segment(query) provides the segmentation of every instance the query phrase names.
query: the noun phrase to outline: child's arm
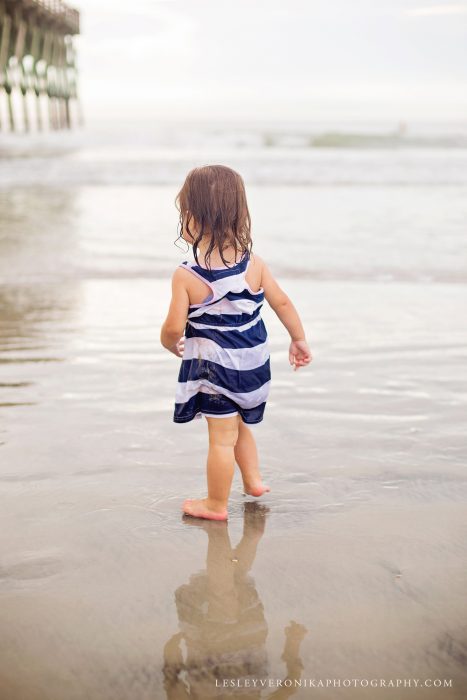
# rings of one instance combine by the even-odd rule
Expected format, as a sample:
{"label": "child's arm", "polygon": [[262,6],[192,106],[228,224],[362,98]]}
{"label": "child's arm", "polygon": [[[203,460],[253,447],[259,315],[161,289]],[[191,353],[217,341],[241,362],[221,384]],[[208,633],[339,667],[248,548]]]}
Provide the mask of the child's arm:
{"label": "child's arm", "polygon": [[305,332],[298,313],[290,299],[277,283],[267,265],[262,260],[261,279],[261,285],[264,290],[265,297],[269,304],[289,333],[291,338],[291,343],[289,349],[289,361],[295,370],[310,363],[312,356],[307,342],[305,336]]}
{"label": "child's arm", "polygon": [[187,319],[189,304],[189,298],[187,290],[184,283],[186,272],[181,268],[177,268],[172,277],[172,297],[167,317],[161,329],[160,339],[163,346],[181,358],[183,354],[183,335],[185,328]]}

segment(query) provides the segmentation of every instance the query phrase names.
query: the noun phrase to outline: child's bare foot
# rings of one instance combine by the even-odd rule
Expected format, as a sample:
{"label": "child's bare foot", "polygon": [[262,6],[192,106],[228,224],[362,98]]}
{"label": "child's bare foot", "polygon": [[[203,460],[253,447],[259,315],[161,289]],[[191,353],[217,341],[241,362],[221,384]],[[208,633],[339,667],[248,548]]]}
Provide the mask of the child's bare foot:
{"label": "child's bare foot", "polygon": [[228,516],[227,510],[225,508],[221,508],[207,499],[186,499],[183,504],[183,512],[187,515],[194,517],[212,520],[227,520]]}
{"label": "child's bare foot", "polygon": [[262,481],[253,482],[248,484],[248,485],[244,483],[244,491],[245,495],[249,495],[257,497],[263,496],[262,495],[267,492],[270,492],[270,487],[262,483]]}

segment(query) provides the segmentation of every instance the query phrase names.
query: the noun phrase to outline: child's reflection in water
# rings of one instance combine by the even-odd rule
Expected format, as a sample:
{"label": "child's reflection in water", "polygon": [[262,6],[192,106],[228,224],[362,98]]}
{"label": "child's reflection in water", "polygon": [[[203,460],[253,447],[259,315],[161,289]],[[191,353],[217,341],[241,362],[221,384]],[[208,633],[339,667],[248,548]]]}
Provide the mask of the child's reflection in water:
{"label": "child's reflection in water", "polygon": [[[221,698],[237,696],[250,699],[271,698],[282,700],[291,696],[295,692],[294,681],[300,679],[303,668],[299,655],[300,644],[307,631],[302,625],[292,621],[285,630],[285,643],[282,658],[286,666],[286,675],[282,680],[291,680],[290,687],[283,686],[267,691],[267,685],[260,686],[259,681],[280,677],[277,672],[269,673],[266,645],[268,629],[262,604],[255,587],[254,581],[248,573],[253,564],[258,544],[264,532],[267,508],[256,503],[245,503],[243,536],[236,548],[232,548],[226,522],[218,522],[185,517],[187,523],[204,529],[208,536],[208,545],[206,570],[191,576],[189,583],[181,586],[174,592],[181,631],[172,636],[164,648],[164,685],[168,700],[206,700],[211,697]],[[223,687],[223,681],[240,682],[240,687]],[[186,645],[186,659],[184,660],[181,645],[183,639]],[[246,679],[250,680],[251,687],[244,687]],[[252,679],[258,681],[257,688],[253,687]]]}

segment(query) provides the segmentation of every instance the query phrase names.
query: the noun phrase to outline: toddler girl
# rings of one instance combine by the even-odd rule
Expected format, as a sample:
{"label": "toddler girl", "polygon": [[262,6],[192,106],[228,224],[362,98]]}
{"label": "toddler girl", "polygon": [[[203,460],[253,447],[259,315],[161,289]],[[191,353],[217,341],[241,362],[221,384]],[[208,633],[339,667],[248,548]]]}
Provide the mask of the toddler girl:
{"label": "toddler girl", "polygon": [[227,167],[217,165],[196,168],[189,173],[176,201],[180,212],[180,237],[193,247],[194,261],[183,261],[172,276],[172,297],[167,317],[161,329],[161,344],[182,359],[175,399],[174,421],[180,424],[205,415],[208,424],[209,444],[207,463],[208,498],[184,501],[183,510],[186,515],[214,520],[226,520],[228,500],[236,462],[240,466],[245,494],[260,496],[271,489],[262,483],[255,440],[248,425],[262,421],[271,380],[267,331],[259,313],[265,298],[290,334],[289,360],[295,371],[312,360],[300,318],[291,301],[278,284],[262,259],[251,253],[250,219],[243,180],[239,174]]}

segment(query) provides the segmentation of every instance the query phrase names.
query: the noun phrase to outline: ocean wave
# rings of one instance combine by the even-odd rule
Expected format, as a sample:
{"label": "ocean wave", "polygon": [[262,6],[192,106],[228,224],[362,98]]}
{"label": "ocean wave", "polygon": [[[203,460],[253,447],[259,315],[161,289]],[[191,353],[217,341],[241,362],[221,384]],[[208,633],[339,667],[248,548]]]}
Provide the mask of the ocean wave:
{"label": "ocean wave", "polygon": [[249,184],[275,184],[320,186],[387,185],[391,186],[420,185],[445,186],[467,184],[467,132],[460,127],[429,130],[408,130],[403,124],[395,129],[315,129],[293,126],[260,127],[176,125],[169,126],[113,124],[68,132],[23,135],[19,134],[3,134],[0,149],[0,188],[36,185],[53,186],[119,185],[178,185],[192,167],[220,161],[240,171]]}

